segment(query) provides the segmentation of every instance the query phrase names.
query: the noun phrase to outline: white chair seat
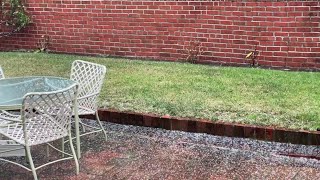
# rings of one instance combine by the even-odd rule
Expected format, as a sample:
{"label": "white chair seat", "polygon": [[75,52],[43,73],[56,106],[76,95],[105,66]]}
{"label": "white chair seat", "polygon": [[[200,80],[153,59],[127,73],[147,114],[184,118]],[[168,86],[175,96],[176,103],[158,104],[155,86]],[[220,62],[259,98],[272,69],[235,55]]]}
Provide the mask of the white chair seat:
{"label": "white chair seat", "polygon": [[[38,115],[29,120],[31,121],[27,123],[26,124],[26,128],[25,130],[29,132],[28,135],[29,143],[33,145],[37,145],[39,144],[51,142],[57,139],[63,138],[64,137],[68,135],[68,131],[48,116]],[[25,143],[23,125],[22,123],[9,123],[6,127],[0,128],[0,133],[4,135],[4,136],[11,137],[11,139],[19,143],[19,144],[26,145]],[[0,121],[4,120],[0,118]],[[33,130],[36,129],[36,131]]]}

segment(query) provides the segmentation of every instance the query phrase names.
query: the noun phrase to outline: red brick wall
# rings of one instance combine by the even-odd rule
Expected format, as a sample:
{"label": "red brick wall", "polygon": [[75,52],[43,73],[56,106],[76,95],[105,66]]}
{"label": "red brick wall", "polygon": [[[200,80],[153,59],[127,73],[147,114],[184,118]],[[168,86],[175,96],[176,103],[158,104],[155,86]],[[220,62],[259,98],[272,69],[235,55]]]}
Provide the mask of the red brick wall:
{"label": "red brick wall", "polygon": [[320,4],[319,0],[306,1],[259,2],[203,1],[156,1],[138,0],[132,1],[124,0],[26,0],[26,5],[33,21],[31,25],[21,33],[14,36],[0,39],[0,50],[27,49],[31,50],[37,48],[37,44],[42,35],[46,34],[51,38],[49,50],[54,52],[88,54],[99,54],[116,56],[139,57],[164,60],[181,60],[186,58],[184,51],[190,41],[199,40],[203,49],[203,53],[199,60],[205,62],[232,64],[240,64],[249,63],[243,58],[256,47],[259,55],[257,59],[260,65],[278,67],[316,69],[320,68]]}

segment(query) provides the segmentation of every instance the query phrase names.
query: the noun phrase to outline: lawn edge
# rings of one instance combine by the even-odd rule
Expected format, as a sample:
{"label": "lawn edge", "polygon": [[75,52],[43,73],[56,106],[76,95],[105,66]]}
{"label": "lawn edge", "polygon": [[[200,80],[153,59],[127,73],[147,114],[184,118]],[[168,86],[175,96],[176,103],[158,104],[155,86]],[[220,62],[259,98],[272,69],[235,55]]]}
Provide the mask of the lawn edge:
{"label": "lawn edge", "polygon": [[[208,120],[200,119],[182,118],[166,116],[160,116],[152,114],[148,114],[132,112],[125,112],[112,109],[99,109],[98,112],[101,121],[105,121],[120,124],[132,125],[149,127],[166,129],[167,130],[174,130],[198,133],[205,133],[220,136],[235,137],[255,139],[259,140],[281,142],[286,143],[310,145],[320,145],[320,131],[313,131],[297,130],[282,128],[263,126],[258,126],[241,124],[224,122],[220,121],[213,122]],[[91,115],[80,116],[89,119],[95,119],[95,116]]]}

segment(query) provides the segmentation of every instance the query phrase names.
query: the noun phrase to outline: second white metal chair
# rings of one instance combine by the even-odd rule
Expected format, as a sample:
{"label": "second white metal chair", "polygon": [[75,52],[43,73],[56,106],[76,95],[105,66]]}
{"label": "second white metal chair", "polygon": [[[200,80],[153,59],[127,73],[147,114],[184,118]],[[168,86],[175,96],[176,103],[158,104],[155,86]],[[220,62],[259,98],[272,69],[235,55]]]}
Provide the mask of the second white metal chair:
{"label": "second white metal chair", "polygon": [[[97,106],[97,102],[104,80],[106,73],[106,67],[102,65],[94,63],[84,61],[80,60],[75,60],[72,64],[70,79],[78,83],[79,87],[77,102],[78,102],[78,115],[88,115],[92,114],[96,116],[97,124],[98,122],[99,127],[95,127],[87,124],[85,124],[79,121],[82,125],[84,132],[80,136],[98,132],[103,132],[103,133],[107,141],[107,137],[106,132],[102,125],[98,115]],[[88,127],[92,129],[91,131],[87,132],[85,127]]]}

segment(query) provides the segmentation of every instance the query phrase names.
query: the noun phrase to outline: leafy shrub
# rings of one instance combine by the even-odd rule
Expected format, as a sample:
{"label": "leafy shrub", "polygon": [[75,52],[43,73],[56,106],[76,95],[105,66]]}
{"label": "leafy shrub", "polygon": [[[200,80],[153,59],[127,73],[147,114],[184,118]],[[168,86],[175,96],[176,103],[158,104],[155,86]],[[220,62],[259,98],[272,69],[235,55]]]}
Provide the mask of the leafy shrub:
{"label": "leafy shrub", "polygon": [[3,37],[8,36],[14,33],[19,31],[27,26],[30,22],[31,21],[29,17],[26,12],[25,8],[21,1],[22,0],[0,0],[0,20],[2,32],[0,32],[0,37]]}

